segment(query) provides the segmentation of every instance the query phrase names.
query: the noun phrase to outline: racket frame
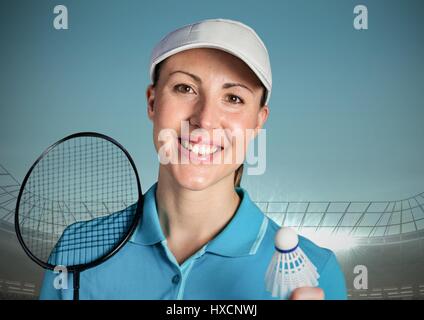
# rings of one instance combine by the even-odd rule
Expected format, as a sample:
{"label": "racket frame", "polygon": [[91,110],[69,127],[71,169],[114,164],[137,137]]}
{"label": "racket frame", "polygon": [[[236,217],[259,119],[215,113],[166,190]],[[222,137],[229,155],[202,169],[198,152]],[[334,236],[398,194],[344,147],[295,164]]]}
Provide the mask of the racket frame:
{"label": "racket frame", "polygon": [[144,198],[143,197],[139,176],[134,161],[126,149],[118,142],[114,139],[106,135],[95,132],[90,132],[80,132],[69,135],[56,142],[47,148],[45,150],[36,160],[27,173],[24,179],[19,192],[15,212],[15,231],[18,239],[25,252],[32,260],[45,269],[53,270],[56,266],[43,261],[33,254],[26,245],[21,233],[21,229],[19,223],[19,205],[27,182],[33,170],[40,161],[54,148],[61,143],[74,138],[83,137],[93,137],[105,139],[120,148],[126,156],[130,163],[134,171],[136,179],[138,192],[138,198],[136,212],[132,223],[126,236],[107,254],[87,264],[81,264],[69,266],[65,266],[66,270],[75,274],[87,269],[92,268],[106,261],[114,255],[125,245],[132,235],[137,227],[141,217],[143,209]]}

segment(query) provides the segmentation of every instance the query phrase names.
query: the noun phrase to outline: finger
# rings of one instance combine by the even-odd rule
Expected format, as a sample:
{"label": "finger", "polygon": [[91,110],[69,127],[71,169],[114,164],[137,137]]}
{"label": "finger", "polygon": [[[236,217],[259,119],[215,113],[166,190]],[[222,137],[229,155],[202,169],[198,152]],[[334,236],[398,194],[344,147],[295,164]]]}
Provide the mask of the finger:
{"label": "finger", "polygon": [[324,300],[324,292],[321,288],[309,287],[301,287],[303,288],[298,288],[294,290],[292,294],[290,299],[293,300]]}

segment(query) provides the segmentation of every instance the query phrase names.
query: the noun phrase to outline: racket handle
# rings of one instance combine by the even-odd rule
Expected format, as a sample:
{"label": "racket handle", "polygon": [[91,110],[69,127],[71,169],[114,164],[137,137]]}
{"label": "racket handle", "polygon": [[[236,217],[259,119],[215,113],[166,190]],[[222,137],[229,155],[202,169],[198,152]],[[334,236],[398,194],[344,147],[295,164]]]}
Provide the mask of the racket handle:
{"label": "racket handle", "polygon": [[80,276],[79,271],[74,271],[73,274],[73,300],[75,301],[79,300],[79,284]]}

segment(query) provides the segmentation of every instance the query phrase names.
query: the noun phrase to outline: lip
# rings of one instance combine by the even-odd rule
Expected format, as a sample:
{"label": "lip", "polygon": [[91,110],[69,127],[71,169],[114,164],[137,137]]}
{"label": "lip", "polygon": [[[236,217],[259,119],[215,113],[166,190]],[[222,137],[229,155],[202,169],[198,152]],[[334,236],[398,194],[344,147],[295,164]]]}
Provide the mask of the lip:
{"label": "lip", "polygon": [[[204,163],[208,163],[212,164],[215,157],[221,157],[221,153],[223,149],[224,148],[220,146],[215,144],[211,144],[209,145],[214,145],[218,147],[217,151],[211,154],[205,155],[201,155],[193,152],[183,147],[181,143],[182,138],[180,137],[176,140],[178,140],[178,149],[182,157],[187,158],[185,159],[190,159],[190,163],[192,162],[204,164]],[[189,140],[191,142],[196,143],[200,143],[198,139],[197,141]],[[208,143],[202,142],[201,141],[202,144],[206,144]]]}
{"label": "lip", "polygon": [[198,144],[202,144],[206,145],[215,146],[219,148],[223,149],[223,147],[222,145],[218,143],[214,143],[213,141],[208,140],[208,139],[201,136],[194,137],[190,136],[191,137],[182,136],[180,137],[178,137],[179,143],[181,140],[185,140],[191,142],[189,143]]}

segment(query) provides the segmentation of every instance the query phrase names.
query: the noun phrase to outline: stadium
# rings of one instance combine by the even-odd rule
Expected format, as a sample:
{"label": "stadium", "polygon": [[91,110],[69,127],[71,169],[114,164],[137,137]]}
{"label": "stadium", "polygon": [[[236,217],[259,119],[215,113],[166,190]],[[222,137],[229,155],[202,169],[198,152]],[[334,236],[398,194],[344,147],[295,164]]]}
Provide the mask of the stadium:
{"label": "stadium", "polygon": [[[336,254],[345,274],[349,299],[424,299],[424,224],[424,192],[405,199],[381,201],[364,201],[290,202],[264,201],[256,202],[263,212],[280,225],[292,227],[321,246],[332,249]],[[26,256],[17,239],[14,228],[14,219],[15,207],[20,185],[19,181],[0,164],[0,299],[38,299],[43,270]]]}

